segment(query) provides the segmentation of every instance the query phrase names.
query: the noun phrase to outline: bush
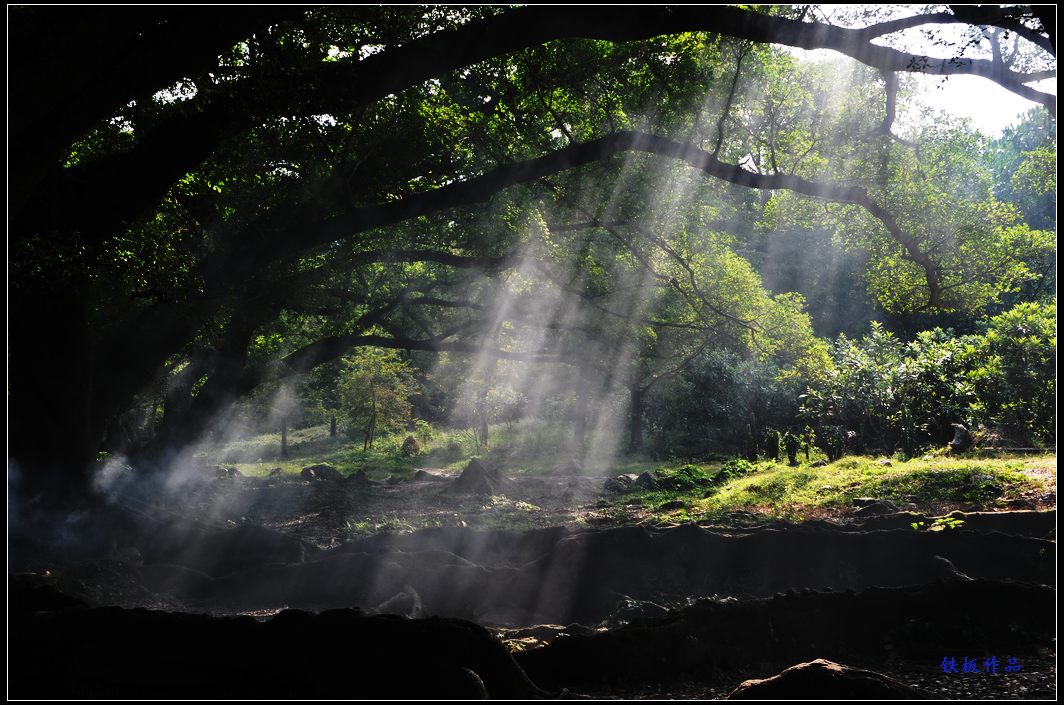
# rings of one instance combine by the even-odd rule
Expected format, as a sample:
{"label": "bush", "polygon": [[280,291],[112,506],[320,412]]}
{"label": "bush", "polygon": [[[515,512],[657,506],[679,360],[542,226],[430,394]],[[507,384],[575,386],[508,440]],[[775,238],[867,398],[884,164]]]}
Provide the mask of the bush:
{"label": "bush", "polygon": [[674,470],[663,469],[658,471],[659,479],[659,486],[665,489],[676,491],[689,491],[701,486],[708,484],[712,481],[710,476],[697,466],[689,464]]}
{"label": "bush", "polygon": [[417,439],[420,444],[425,444],[432,440],[436,435],[436,431],[429,422],[421,419],[415,419],[415,434]]}
{"label": "bush", "polygon": [[[1014,443],[1024,445],[1054,441],[1056,336],[1054,304],[1025,303],[983,322],[987,326],[985,335],[956,336],[950,331],[937,328],[917,334],[914,340],[905,344],[874,322],[870,334],[855,342],[841,335],[833,348],[833,367],[803,395],[802,416],[816,420],[817,432],[830,459],[847,450],[862,453],[873,447],[892,454],[899,446],[909,458],[952,438],[952,424],[961,423],[970,429],[979,424],[999,429]],[[842,448],[842,438],[854,441],[849,449]]]}
{"label": "bush", "polygon": [[734,458],[724,462],[721,466],[720,470],[713,479],[714,483],[721,484],[740,477],[749,473],[753,470],[755,466],[745,459],[739,458]]}

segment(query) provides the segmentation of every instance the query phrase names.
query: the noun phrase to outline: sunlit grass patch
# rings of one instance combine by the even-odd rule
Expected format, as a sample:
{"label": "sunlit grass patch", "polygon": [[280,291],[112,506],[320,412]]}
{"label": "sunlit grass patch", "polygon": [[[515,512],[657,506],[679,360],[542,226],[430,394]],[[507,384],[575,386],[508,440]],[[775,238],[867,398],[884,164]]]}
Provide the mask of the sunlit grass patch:
{"label": "sunlit grass patch", "polygon": [[900,504],[941,502],[960,503],[984,502],[998,498],[1008,499],[1028,490],[1040,488],[1043,482],[1023,472],[1025,461],[1014,459],[975,460],[968,459],[950,460],[946,459],[891,461],[889,465],[879,459],[848,457],[819,468],[801,466],[796,468],[777,464],[763,465],[749,475],[728,481],[717,491],[694,502],[699,513],[710,515],[758,508],[776,516],[796,517],[811,509],[848,507],[855,497],[865,496],[894,501]]}
{"label": "sunlit grass patch", "polygon": [[976,504],[1019,497],[1022,493],[1045,488],[1046,480],[1037,475],[1048,465],[1055,465],[1055,457],[986,459],[958,459],[938,458],[904,461],[851,456],[822,467],[803,465],[796,467],[769,462],[755,464],[726,463],[727,473],[715,466],[661,469],[657,473],[664,478],[691,478],[690,484],[681,480],[651,491],[625,493],[612,500],[614,507],[638,506],[649,510],[657,521],[672,522],[710,518],[738,511],[749,511],[774,517],[796,519],[821,516],[852,507],[854,498],[864,496],[890,500],[902,506],[909,504]]}

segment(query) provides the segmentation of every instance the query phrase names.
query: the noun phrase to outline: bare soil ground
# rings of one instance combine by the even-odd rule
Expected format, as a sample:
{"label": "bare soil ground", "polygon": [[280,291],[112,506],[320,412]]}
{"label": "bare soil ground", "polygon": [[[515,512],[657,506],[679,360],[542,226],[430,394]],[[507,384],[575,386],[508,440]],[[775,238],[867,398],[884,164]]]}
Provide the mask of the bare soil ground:
{"label": "bare soil ground", "polygon": [[[563,473],[499,477],[484,494],[456,492],[457,471],[429,468],[416,479],[389,482],[360,479],[305,481],[292,476],[220,479],[195,484],[163,506],[146,495],[128,493],[119,501],[123,518],[98,540],[96,554],[37,552],[31,539],[15,538],[13,568],[33,571],[55,588],[93,604],[244,616],[266,623],[288,607],[316,611],[355,606],[370,613],[457,617],[493,627],[496,640],[540,686],[604,698],[721,698],[747,678],[770,676],[798,661],[836,650],[847,664],[876,670],[941,699],[1053,697],[1055,690],[1052,590],[1034,587],[1055,579],[1055,467],[1028,464],[1023,473],[1041,480],[1037,491],[974,503],[924,502],[907,507],[907,513],[858,517],[854,506],[811,511],[802,523],[780,521],[760,506],[678,526],[662,520],[659,511],[637,500],[625,505],[603,487],[606,477]],[[951,644],[963,648],[953,656],[1021,658],[1022,669],[1015,673],[943,673],[940,664]],[[986,590],[989,613],[975,603],[955,614],[956,604],[936,605],[935,586],[951,590]],[[871,627],[883,610],[869,609],[858,619],[844,611],[850,589],[862,600],[884,599],[898,614]],[[963,531],[912,531],[910,522],[962,510]],[[930,597],[912,598],[912,612],[881,591],[928,585]],[[732,625],[743,658],[731,664],[721,650],[722,625]],[[690,669],[646,662],[657,654],[671,652]],[[1012,589],[1036,590],[1013,609],[1004,602]],[[940,653],[915,649],[911,634],[924,634]],[[757,616],[779,609],[779,615],[810,614],[807,622]],[[860,639],[830,631],[862,622]],[[837,606],[833,617],[815,606],[820,599]],[[644,678],[612,680],[609,673],[646,674]],[[726,610],[701,622],[704,610]],[[565,667],[586,663],[565,678]],[[759,660],[761,647],[777,653]],[[886,637],[899,624],[906,630]]]}

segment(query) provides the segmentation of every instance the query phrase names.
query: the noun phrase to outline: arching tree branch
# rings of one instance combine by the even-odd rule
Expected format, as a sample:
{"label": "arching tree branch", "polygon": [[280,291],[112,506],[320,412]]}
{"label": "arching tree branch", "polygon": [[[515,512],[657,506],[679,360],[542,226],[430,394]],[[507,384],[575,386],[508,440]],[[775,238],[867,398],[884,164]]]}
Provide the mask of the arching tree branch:
{"label": "arching tree branch", "polygon": [[[707,31],[752,41],[787,45],[807,49],[832,49],[883,71],[905,71],[941,75],[973,75],[988,78],[1018,95],[1043,105],[1055,115],[1056,97],[1024,85],[1034,79],[983,59],[938,59],[872,44],[871,39],[883,33],[884,25],[858,30],[776,17],[733,7],[683,7],[634,7],[622,13],[605,13],[593,8],[522,8],[427,36],[353,63],[328,62],[292,77],[267,75],[246,79],[224,94],[187,106],[144,137],[131,152],[100,160],[90,168],[57,174],[45,191],[66,193],[80,215],[82,231],[105,231],[133,219],[150,208],[173,183],[204,160],[224,140],[272,116],[350,111],[459,68],[557,39],[582,38],[628,41],[687,31]],[[943,13],[922,16],[907,26],[937,22],[972,21]],[[274,95],[273,84],[283,81],[289,93],[288,100],[263,102],[262,95]]]}
{"label": "arching tree branch", "polygon": [[499,167],[483,175],[411,196],[395,202],[351,210],[343,215],[314,220],[313,213],[304,208],[296,208],[294,213],[274,213],[248,230],[245,242],[236,246],[226,258],[220,260],[216,266],[229,277],[241,277],[277,260],[294,257],[312,248],[362,232],[450,208],[484,202],[508,187],[608,158],[626,151],[641,151],[681,160],[711,176],[735,184],[761,190],[786,190],[834,202],[858,205],[882,223],[890,234],[905,250],[907,258],[921,266],[927,279],[930,307],[943,306],[938,272],[930,258],[920,249],[916,240],[899,226],[893,214],[874,201],[863,187],[829,182],[815,182],[796,175],[754,173],[739,166],[722,162],[711,154],[691,144],[649,134],[628,131],[614,133],[592,141],[571,145],[541,157]]}

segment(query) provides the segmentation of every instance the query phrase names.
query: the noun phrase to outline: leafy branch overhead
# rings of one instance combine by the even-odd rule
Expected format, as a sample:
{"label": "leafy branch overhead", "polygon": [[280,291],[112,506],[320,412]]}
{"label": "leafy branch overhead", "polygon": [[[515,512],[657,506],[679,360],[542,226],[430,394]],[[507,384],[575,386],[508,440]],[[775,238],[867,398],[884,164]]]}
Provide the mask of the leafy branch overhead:
{"label": "leafy branch overhead", "polygon": [[[754,240],[769,231],[818,227],[865,264],[860,275],[876,305],[893,314],[976,314],[1050,274],[1056,213],[1046,212],[1056,140],[1025,144],[1006,166],[992,142],[961,122],[922,118],[909,109],[915,74],[979,77],[1031,101],[1046,121],[1054,120],[1056,98],[1031,85],[1055,75],[1055,23],[1043,6],[959,7],[933,11],[861,9],[827,18],[791,6],[634,7],[621,12],[579,7],[322,7],[288,8],[12,8],[10,147],[10,295],[13,368],[27,371],[12,382],[11,399],[25,411],[12,428],[12,456],[31,465],[83,467],[116,419],[148,390],[166,386],[167,405],[154,450],[201,433],[213,412],[263,384],[300,374],[363,347],[484,355],[496,360],[606,367],[603,350],[630,351],[620,375],[638,395],[682,374],[713,349],[772,360],[789,375],[818,367],[828,356],[797,293],[768,287]],[[913,32],[928,32],[948,56],[939,58],[905,49]],[[840,58],[832,63],[807,63],[781,47],[833,50]],[[36,400],[61,397],[76,400],[58,413]],[[78,428],[74,441],[57,443],[55,427]]]}

